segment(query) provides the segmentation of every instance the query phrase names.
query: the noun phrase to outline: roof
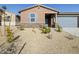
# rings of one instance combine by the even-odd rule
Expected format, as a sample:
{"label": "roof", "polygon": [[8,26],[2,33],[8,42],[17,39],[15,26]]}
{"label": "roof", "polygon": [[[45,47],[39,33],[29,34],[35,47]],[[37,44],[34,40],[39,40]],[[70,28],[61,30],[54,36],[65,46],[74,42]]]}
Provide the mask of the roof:
{"label": "roof", "polygon": [[0,11],[3,12],[3,10],[4,9],[0,8]]}
{"label": "roof", "polygon": [[20,11],[19,12],[19,13],[26,10],[39,6],[49,9],[53,11],[59,12],[57,9],[51,8],[47,6],[43,5],[34,5],[30,7],[28,7]]}
{"label": "roof", "polygon": [[79,15],[79,12],[60,12],[59,15]]}
{"label": "roof", "polygon": [[0,14],[1,16],[4,12],[3,9],[0,8]]}

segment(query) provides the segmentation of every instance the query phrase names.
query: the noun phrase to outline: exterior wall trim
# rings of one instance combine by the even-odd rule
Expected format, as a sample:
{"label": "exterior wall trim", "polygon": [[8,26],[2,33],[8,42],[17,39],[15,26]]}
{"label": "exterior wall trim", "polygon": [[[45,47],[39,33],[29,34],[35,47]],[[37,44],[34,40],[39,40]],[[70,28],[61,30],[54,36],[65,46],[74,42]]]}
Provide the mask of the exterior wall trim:
{"label": "exterior wall trim", "polygon": [[[37,14],[35,13],[29,13],[28,16],[25,16],[29,18],[28,19],[29,23],[37,23],[38,17],[37,19]],[[30,16],[31,14],[35,14],[35,22],[31,22],[31,17]]]}

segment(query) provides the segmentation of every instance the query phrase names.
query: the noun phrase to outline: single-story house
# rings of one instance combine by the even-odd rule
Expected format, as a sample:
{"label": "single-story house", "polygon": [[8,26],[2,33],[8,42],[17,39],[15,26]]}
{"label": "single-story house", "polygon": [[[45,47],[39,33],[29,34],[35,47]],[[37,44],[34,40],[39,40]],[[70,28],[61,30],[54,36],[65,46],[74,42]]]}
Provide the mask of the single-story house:
{"label": "single-story house", "polygon": [[[3,10],[3,13],[1,8],[2,15],[1,13],[0,18],[0,26],[4,25],[4,17],[5,19],[5,25],[8,26],[8,25],[15,26],[15,23],[16,15],[13,13],[5,11],[5,13]],[[5,14],[5,15],[4,16],[4,14]]]}
{"label": "single-story house", "polygon": [[79,27],[79,12],[60,12],[57,10],[53,8],[48,7],[43,5],[34,5],[34,6],[26,8],[20,11],[19,10],[20,15],[20,19],[21,17],[20,21],[22,25],[27,27],[32,26],[36,26],[45,25],[51,27],[55,27],[55,26],[57,22],[60,26],[65,27]]}

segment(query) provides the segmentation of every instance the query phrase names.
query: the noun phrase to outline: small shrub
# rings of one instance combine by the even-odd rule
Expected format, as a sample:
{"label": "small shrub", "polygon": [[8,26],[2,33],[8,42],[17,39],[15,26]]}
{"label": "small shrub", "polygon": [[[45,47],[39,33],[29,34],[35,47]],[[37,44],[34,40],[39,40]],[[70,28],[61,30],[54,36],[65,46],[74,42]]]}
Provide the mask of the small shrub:
{"label": "small shrub", "polygon": [[39,28],[43,28],[43,25],[39,25]]}
{"label": "small shrub", "polygon": [[20,26],[20,30],[24,30],[24,27],[22,26]]}
{"label": "small shrub", "polygon": [[49,27],[44,26],[41,30],[42,30],[42,33],[50,33],[50,31],[51,31]]}
{"label": "small shrub", "polygon": [[35,28],[34,26],[32,29],[32,32],[36,33]]}
{"label": "small shrub", "polygon": [[61,32],[62,31],[62,27],[58,24],[57,25],[57,32]]}
{"label": "small shrub", "polygon": [[2,35],[1,29],[0,28],[0,38]]}
{"label": "small shrub", "polygon": [[49,39],[52,39],[52,34],[48,34],[46,37]]}
{"label": "small shrub", "polygon": [[10,31],[10,27],[7,27],[6,32],[7,30],[7,40],[9,43],[13,41],[14,36],[11,30]]}

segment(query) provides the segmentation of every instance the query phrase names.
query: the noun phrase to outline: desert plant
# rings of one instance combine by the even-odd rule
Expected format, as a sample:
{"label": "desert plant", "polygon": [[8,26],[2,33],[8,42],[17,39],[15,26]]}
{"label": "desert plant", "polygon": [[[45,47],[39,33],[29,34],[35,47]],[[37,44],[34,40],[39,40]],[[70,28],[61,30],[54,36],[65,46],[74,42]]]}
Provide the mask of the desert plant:
{"label": "desert plant", "polygon": [[58,23],[56,29],[57,32],[61,32],[62,30],[62,28]]}
{"label": "desert plant", "polygon": [[43,28],[43,25],[39,25],[39,28]]}
{"label": "desert plant", "polygon": [[51,30],[50,27],[48,27],[44,26],[41,30],[42,30],[42,33],[50,33]]}
{"label": "desert plant", "polygon": [[2,32],[0,28],[0,36],[2,36]]}
{"label": "desert plant", "polygon": [[6,31],[7,33],[7,40],[9,43],[13,41],[14,36],[12,30],[11,32],[10,27],[7,27]]}
{"label": "desert plant", "polygon": [[24,28],[21,24],[20,26],[20,30],[24,30]]}
{"label": "desert plant", "polygon": [[32,32],[36,33],[35,28],[34,26],[32,29]]}

